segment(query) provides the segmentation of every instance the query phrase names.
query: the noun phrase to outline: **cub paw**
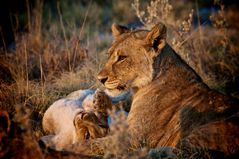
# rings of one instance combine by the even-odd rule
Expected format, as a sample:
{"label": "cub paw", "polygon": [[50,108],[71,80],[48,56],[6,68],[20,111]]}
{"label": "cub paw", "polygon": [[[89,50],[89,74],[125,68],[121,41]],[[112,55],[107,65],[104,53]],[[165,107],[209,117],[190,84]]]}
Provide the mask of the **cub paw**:
{"label": "cub paw", "polygon": [[96,118],[97,118],[95,114],[92,112],[88,112],[81,110],[83,111],[78,112],[76,116],[75,117],[74,121],[79,122],[84,122],[82,121],[88,122],[86,121],[91,122],[95,122]]}
{"label": "cub paw", "polygon": [[90,134],[88,129],[85,123],[86,119],[88,118],[88,114],[84,111],[79,112],[75,117],[74,120],[74,124],[77,136],[77,140],[89,139],[90,138]]}
{"label": "cub paw", "polygon": [[107,109],[111,109],[112,105],[111,100],[107,94],[105,92],[98,89],[97,89],[94,95],[93,100],[94,109],[99,112],[107,113]]}

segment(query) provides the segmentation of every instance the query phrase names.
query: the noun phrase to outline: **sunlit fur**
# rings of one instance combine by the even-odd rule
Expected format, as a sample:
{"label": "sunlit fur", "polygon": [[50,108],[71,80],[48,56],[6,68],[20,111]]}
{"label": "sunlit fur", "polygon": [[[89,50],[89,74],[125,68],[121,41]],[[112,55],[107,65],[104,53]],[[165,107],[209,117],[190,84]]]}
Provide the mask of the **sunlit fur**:
{"label": "sunlit fur", "polygon": [[67,98],[61,99],[53,103],[47,110],[44,115],[43,120],[43,127],[44,131],[50,134],[49,136],[45,136],[41,139],[50,146],[54,147],[59,150],[62,149],[68,145],[79,141],[84,139],[93,138],[97,138],[102,137],[106,135],[108,131],[108,127],[107,118],[108,117],[107,110],[110,109],[111,101],[107,95],[103,92],[98,91],[94,92],[93,90],[81,90],[71,93]]}
{"label": "sunlit fur", "polygon": [[[98,75],[99,80],[103,81],[104,85],[110,89],[123,89],[133,88],[134,92],[132,104],[128,118],[129,130],[132,136],[132,140],[134,144],[140,147],[143,145],[150,147],[165,146],[181,147],[186,145],[192,148],[203,149],[219,152],[229,155],[235,154],[239,152],[239,133],[238,114],[238,103],[232,99],[208,88],[194,70],[182,60],[166,42],[166,30],[164,25],[159,23],[151,31],[140,30],[134,31],[122,29],[114,24],[112,28],[115,40],[108,52],[109,56],[108,60]],[[118,58],[123,55],[123,61]],[[114,85],[109,85],[114,81]]]}

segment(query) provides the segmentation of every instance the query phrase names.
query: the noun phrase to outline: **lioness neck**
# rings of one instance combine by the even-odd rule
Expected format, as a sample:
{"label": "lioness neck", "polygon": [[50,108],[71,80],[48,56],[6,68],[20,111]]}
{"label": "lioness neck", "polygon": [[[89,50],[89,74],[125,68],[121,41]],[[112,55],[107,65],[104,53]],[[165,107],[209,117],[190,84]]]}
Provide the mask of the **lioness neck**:
{"label": "lioness neck", "polygon": [[[182,60],[180,56],[177,54],[175,52],[171,47],[170,45],[166,44],[166,45],[161,52],[159,56],[155,59],[153,68],[154,68],[155,73],[154,74],[154,80],[156,80],[162,75],[175,75],[176,79],[177,78],[183,79],[188,81],[192,81],[196,80],[197,82],[201,82],[201,79],[191,67],[186,64],[186,62]],[[170,79],[169,79],[167,80],[172,80]]]}
{"label": "lioness neck", "polygon": [[197,85],[201,87],[207,88],[207,86],[203,83],[201,79],[191,67],[186,64],[186,62],[182,60],[180,56],[177,54],[175,52],[171,47],[170,45],[166,44],[166,45],[162,50],[160,54],[155,58],[153,65],[153,71],[154,69],[153,76],[153,80],[142,88],[135,88],[135,93],[139,90],[149,86],[155,83],[156,82],[161,82],[167,83],[171,85],[171,87],[175,87],[175,89],[180,88],[178,89],[182,89],[177,86],[182,86]]}
{"label": "lioness neck", "polygon": [[[158,57],[156,57],[153,65],[154,71],[154,77],[152,81],[143,87],[138,89],[134,94],[130,112],[129,113],[128,120],[130,128],[135,136],[138,137],[137,133],[140,129],[134,126],[135,125],[139,126],[141,130],[143,135],[140,137],[146,138],[150,146],[154,147],[156,144],[174,146],[178,143],[180,137],[179,120],[180,115],[178,110],[182,109],[186,105],[182,103],[184,103],[192,100],[198,98],[207,87],[201,80],[199,76],[179,57],[169,45],[166,45]],[[147,109],[147,112],[143,111],[143,109]],[[164,125],[168,125],[166,129]],[[152,128],[155,129],[152,133]]]}

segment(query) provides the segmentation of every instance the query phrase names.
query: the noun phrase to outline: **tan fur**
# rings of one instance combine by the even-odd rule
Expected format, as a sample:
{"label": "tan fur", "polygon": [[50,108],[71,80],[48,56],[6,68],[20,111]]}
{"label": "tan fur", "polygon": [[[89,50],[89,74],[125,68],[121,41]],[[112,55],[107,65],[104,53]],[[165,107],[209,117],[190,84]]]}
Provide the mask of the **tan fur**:
{"label": "tan fur", "polygon": [[[229,155],[234,154],[239,152],[239,138],[238,133],[239,131],[238,122],[234,121],[230,121],[226,120],[238,112],[238,104],[234,100],[208,88],[202,81],[195,71],[186,64],[174,51],[166,42],[166,28],[163,24],[159,23],[149,31],[145,30],[135,30],[131,31],[116,24],[112,25],[112,29],[115,39],[111,47],[108,52],[109,56],[108,60],[98,76],[98,79],[109,89],[127,89],[132,88],[134,91],[132,104],[128,118],[129,130],[133,138],[136,145],[146,144],[148,147],[165,146],[174,146],[181,145],[179,141],[185,141],[190,147],[206,149],[222,152]],[[232,146],[234,151],[230,150]]]}
{"label": "tan fur", "polygon": [[42,141],[47,145],[55,148],[59,150],[63,149],[65,147],[70,144],[73,144],[84,139],[105,137],[108,132],[109,126],[108,128],[107,117],[108,117],[107,110],[111,108],[111,101],[109,97],[103,91],[97,90],[95,93],[89,90],[80,90],[69,95],[67,98],[58,100],[49,107],[45,113],[43,119],[43,127],[44,131],[52,135],[42,137]]}

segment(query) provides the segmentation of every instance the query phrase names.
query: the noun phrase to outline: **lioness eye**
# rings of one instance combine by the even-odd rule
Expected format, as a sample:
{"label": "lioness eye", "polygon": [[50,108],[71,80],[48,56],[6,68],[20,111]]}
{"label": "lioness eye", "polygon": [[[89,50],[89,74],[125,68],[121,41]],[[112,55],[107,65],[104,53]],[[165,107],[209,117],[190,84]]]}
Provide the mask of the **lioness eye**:
{"label": "lioness eye", "polygon": [[127,57],[128,56],[120,55],[118,57],[118,61],[122,61],[126,59]]}

